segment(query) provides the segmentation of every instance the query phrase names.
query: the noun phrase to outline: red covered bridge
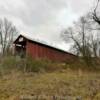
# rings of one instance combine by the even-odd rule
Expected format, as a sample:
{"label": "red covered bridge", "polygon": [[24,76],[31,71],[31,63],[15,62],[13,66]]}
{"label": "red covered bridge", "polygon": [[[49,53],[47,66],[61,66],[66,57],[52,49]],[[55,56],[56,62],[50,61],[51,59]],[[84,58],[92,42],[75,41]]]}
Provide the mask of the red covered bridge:
{"label": "red covered bridge", "polygon": [[26,36],[22,35],[18,36],[18,38],[14,41],[15,47],[15,54],[23,56],[29,55],[30,56],[34,59],[41,58],[45,58],[55,61],[62,61],[60,62],[65,61],[69,61],[74,59],[75,57],[76,59],[76,56],[72,54],[57,48],[46,44],[47,43],[43,43],[34,39],[32,39]]}

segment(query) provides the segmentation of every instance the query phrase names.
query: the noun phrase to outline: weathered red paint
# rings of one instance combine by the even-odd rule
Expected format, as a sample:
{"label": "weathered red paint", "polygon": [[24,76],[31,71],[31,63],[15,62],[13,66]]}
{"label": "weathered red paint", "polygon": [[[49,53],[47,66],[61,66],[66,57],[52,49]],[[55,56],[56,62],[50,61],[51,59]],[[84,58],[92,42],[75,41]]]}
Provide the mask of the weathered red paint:
{"label": "weathered red paint", "polygon": [[[69,61],[67,62],[74,60],[72,59],[76,59],[76,56],[70,53],[66,52],[62,50],[57,49],[53,47],[40,43],[36,42],[37,41],[33,41],[29,39],[28,39],[25,37],[21,35],[14,41],[14,43],[16,47],[15,47],[15,53],[16,51],[18,55],[19,52],[19,55],[21,51],[25,52],[23,53],[30,56],[34,59],[39,58],[45,58],[55,61],[61,61],[59,62],[65,61]],[[23,37],[23,41],[19,41],[21,37],[22,39]],[[20,50],[16,49],[17,48],[19,48],[19,46],[16,45],[20,45],[20,46]]]}
{"label": "weathered red paint", "polygon": [[37,44],[29,41],[27,41],[26,49],[26,53],[31,56],[33,56],[31,57],[35,59],[36,58],[47,58],[51,60],[58,61],[70,61],[74,59],[75,57],[76,59],[76,56],[69,53],[64,52],[51,48]]}

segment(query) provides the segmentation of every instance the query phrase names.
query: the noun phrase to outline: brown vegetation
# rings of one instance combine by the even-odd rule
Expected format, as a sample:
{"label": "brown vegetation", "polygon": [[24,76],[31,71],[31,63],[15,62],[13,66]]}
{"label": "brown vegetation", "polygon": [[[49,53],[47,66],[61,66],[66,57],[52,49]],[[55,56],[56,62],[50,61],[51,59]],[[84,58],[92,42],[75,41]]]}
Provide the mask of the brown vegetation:
{"label": "brown vegetation", "polygon": [[56,98],[59,100],[63,100],[60,98],[64,98],[64,100],[66,100],[66,98],[70,98],[72,100],[77,100],[77,98],[81,98],[84,100],[99,100],[100,98],[100,79],[99,81],[100,75],[99,71],[99,66],[91,67],[90,68],[86,66],[86,64],[81,60],[80,62],[66,63],[59,63],[48,61],[50,60],[42,59],[32,60],[30,57],[22,59],[18,58],[20,57],[16,57],[10,56],[12,57],[4,57],[4,58],[0,60],[0,100],[31,100],[31,99],[28,98],[36,98],[32,100],[41,100],[44,96],[45,100],[50,100],[52,98],[51,100],[57,100],[55,99]]}

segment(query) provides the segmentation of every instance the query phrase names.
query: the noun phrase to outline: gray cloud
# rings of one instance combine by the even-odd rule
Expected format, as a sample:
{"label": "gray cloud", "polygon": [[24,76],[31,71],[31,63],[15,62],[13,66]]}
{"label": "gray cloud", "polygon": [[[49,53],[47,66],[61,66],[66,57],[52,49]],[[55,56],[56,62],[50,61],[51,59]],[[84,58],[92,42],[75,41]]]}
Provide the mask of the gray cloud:
{"label": "gray cloud", "polygon": [[79,16],[86,12],[88,8],[88,4],[89,6],[91,4],[91,0],[71,0],[0,0],[0,17],[6,17],[14,23],[20,31],[24,32],[33,36],[37,38],[40,38],[50,42],[53,42],[57,44],[64,44],[60,42],[62,42],[62,40],[60,37],[60,32],[63,28],[67,27],[67,26],[72,24],[72,21],[76,20]]}
{"label": "gray cloud", "polygon": [[75,12],[77,14],[83,14],[89,11],[93,5],[93,1],[95,0],[73,0],[75,1],[71,0],[70,1],[70,5],[72,6],[73,12]]}

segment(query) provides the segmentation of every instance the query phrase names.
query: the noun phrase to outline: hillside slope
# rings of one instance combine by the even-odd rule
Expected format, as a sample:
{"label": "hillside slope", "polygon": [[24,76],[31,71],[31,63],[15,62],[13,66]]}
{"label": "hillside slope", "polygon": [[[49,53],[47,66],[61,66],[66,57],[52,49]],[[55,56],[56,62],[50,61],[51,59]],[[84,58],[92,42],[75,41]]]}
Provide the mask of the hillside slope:
{"label": "hillside slope", "polygon": [[[11,74],[7,75],[4,76],[0,78],[0,100],[26,100],[25,98],[27,98],[27,100],[37,100],[41,100],[42,97],[46,98],[46,100],[51,100],[50,98],[54,99],[55,100],[56,96],[58,99],[56,100],[63,100],[61,99],[62,97],[66,99],[67,98],[71,98],[68,100],[76,100],[76,98],[81,98],[84,100],[100,100],[100,73],[90,72],[74,71],[68,70],[66,70],[61,72],[43,73],[34,74],[32,73],[24,73],[24,74],[21,72],[12,72]],[[33,98],[37,97],[36,98],[38,99],[31,99]]]}

